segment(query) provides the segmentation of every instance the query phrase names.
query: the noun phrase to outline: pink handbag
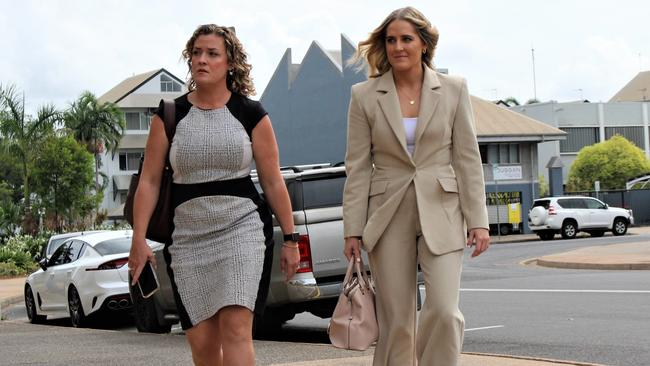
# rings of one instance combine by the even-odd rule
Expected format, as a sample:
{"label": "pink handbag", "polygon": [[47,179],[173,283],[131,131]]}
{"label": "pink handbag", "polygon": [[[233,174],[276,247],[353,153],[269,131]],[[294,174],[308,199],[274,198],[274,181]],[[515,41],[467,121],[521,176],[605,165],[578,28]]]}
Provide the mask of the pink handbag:
{"label": "pink handbag", "polygon": [[[331,342],[335,347],[351,350],[364,351],[377,340],[379,332],[375,309],[375,294],[374,289],[363,269],[363,261],[358,261],[350,260],[342,286],[342,290],[329,324],[328,331]],[[356,269],[356,276],[353,276],[353,268]]]}

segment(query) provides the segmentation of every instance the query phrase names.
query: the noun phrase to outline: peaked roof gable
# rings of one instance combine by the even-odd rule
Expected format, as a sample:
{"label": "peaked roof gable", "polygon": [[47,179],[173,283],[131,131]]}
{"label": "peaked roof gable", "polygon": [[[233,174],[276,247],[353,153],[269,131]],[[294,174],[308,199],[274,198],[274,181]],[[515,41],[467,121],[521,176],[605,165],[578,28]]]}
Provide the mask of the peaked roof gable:
{"label": "peaked roof gable", "polygon": [[166,75],[171,77],[182,85],[185,83],[174,75],[163,68],[161,68],[127,78],[118,84],[100,97],[97,100],[101,103],[108,102],[117,103],[135,91],[140,87],[158,75],[164,72]]}
{"label": "peaked roof gable", "polygon": [[650,101],[650,70],[641,72],[640,72],[610,99],[609,102],[629,102]]}
{"label": "peaked roof gable", "polygon": [[311,43],[301,63],[292,63],[292,52],[291,48],[287,48],[276,68],[267,86],[262,94],[261,99],[264,99],[264,96],[269,89],[269,85],[275,85],[278,83],[284,87],[286,83],[287,90],[291,89],[294,83],[297,79],[306,60],[316,57],[320,57],[329,61],[330,64],[338,70],[342,77],[349,74],[356,74],[357,70],[351,69],[347,64],[347,58],[353,55],[354,51],[356,50],[354,46],[347,36],[341,34],[341,50],[325,50],[316,40]]}

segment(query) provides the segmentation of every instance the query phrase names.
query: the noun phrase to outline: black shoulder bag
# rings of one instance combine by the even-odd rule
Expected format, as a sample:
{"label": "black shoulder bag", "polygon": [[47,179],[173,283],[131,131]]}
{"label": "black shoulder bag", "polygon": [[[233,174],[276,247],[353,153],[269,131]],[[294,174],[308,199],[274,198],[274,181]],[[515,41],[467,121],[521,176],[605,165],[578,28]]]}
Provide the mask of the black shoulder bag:
{"label": "black shoulder bag", "polygon": [[[162,243],[167,243],[171,241],[171,234],[173,230],[172,178],[173,172],[170,163],[168,150],[160,185],[160,190],[157,203],[150,218],[145,238]],[[144,158],[140,162],[140,166],[137,173],[132,175],[128,192],[124,208],[124,216],[128,223],[133,227],[133,210],[135,195],[138,185]],[[164,116],[163,121],[166,135],[171,146],[172,139],[175,133],[175,104],[173,100],[164,100]]]}

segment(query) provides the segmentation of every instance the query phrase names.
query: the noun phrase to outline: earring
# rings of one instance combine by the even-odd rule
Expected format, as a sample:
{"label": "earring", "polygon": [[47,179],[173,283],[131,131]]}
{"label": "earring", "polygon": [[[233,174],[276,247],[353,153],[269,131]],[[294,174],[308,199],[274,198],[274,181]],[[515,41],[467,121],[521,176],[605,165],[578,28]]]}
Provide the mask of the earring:
{"label": "earring", "polygon": [[421,51],[423,52],[421,53],[426,54],[427,49],[426,48]]}
{"label": "earring", "polygon": [[229,75],[232,76],[233,74],[233,70],[232,69],[228,71]]}

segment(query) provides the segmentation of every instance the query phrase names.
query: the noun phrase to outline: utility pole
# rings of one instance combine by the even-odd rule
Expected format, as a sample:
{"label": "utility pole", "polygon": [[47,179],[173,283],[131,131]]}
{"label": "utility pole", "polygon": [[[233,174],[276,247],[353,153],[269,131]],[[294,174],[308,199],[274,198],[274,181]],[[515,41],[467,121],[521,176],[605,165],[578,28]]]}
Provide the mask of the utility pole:
{"label": "utility pole", "polygon": [[534,48],[531,48],[532,63],[533,79],[533,83],[534,99],[537,100],[536,89],[536,80],[535,61]]}

